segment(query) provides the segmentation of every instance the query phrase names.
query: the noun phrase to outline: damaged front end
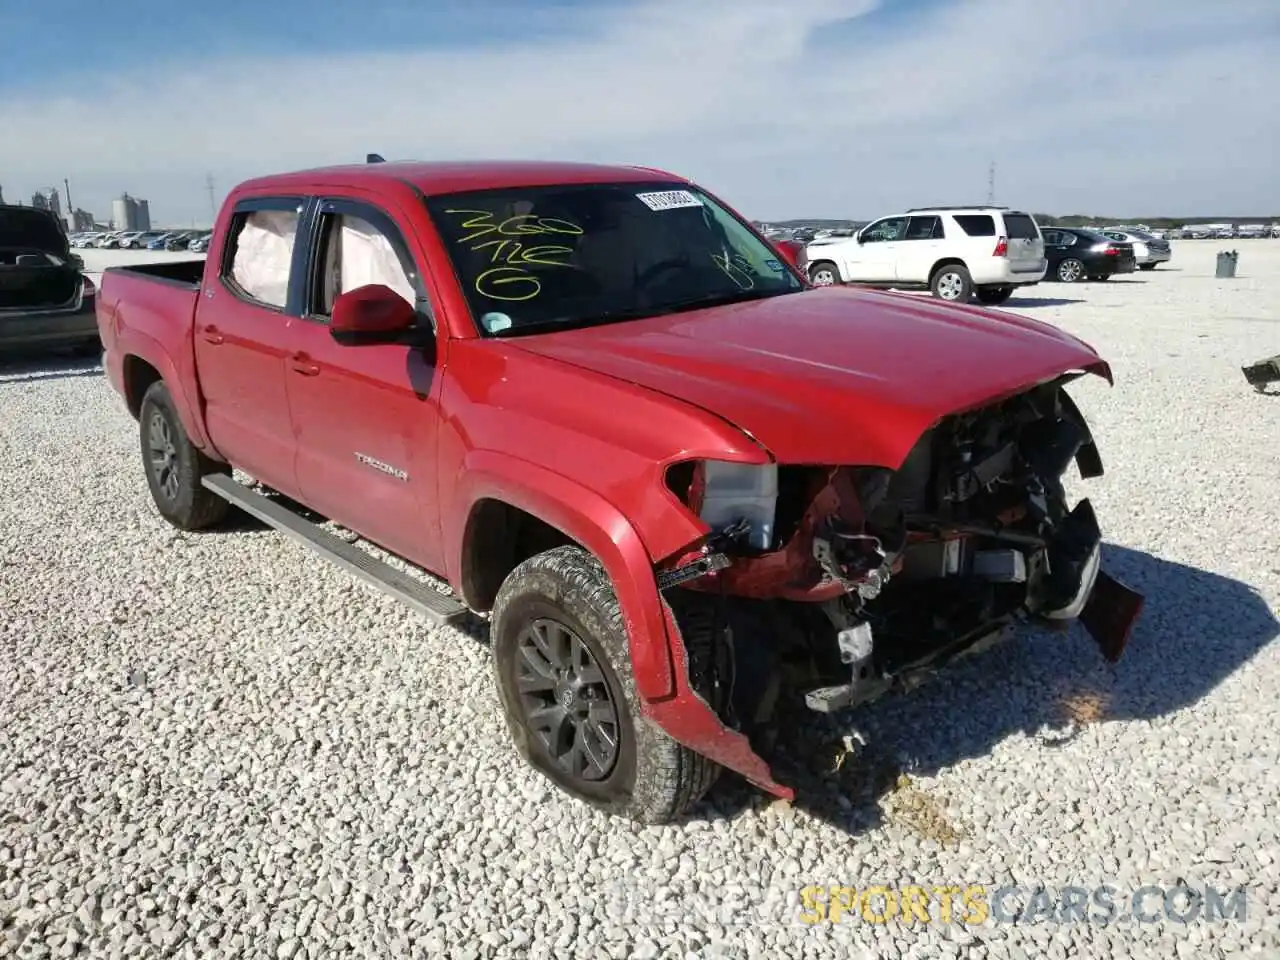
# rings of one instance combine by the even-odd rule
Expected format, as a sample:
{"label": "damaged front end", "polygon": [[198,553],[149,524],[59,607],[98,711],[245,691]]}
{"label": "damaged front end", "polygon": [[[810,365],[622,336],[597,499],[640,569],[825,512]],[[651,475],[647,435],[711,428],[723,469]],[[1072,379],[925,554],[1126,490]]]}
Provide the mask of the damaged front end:
{"label": "damaged front end", "polygon": [[1061,478],[1074,460],[1083,478],[1102,475],[1102,464],[1086,423],[1063,387],[1075,376],[1066,375],[992,405],[945,418],[921,436],[898,470],[861,466],[742,465],[703,461],[677,464],[668,471],[668,487],[712,530],[708,538],[657,571],[658,582],[679,623],[691,615],[715,617],[731,650],[714,681],[727,695],[717,697],[720,717],[730,729],[749,731],[769,721],[781,696],[796,695],[815,711],[833,712],[918,681],[952,658],[1002,639],[1020,619],[1060,625],[1080,618],[1110,662],[1120,659],[1143,599],[1100,569],[1101,532],[1088,499],[1069,507]]}

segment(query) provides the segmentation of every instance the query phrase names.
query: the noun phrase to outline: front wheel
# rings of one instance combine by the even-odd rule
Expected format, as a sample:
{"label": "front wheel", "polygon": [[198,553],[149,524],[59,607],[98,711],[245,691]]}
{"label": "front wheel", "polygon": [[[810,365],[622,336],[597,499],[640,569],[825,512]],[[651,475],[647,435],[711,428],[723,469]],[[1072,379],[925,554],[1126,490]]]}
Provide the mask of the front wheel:
{"label": "front wheel", "polygon": [[930,287],[933,296],[946,301],[963,303],[969,300],[973,287],[970,274],[964,266],[957,264],[948,264],[939,268],[932,276]]}
{"label": "front wheel", "polygon": [[173,526],[190,531],[206,528],[222,520],[230,508],[230,504],[202,485],[204,475],[229,471],[229,467],[210,459],[192,444],[183,427],[170,394],[163,381],[157,381],[148,388],[142,400],[139,416],[141,448],[148,485],[159,513]]}
{"label": "front wheel", "polygon": [[837,285],[841,283],[840,275],[837,267],[829,261],[819,261],[811,266],[809,270],[809,276],[812,283],[817,286],[824,286]]}
{"label": "front wheel", "polygon": [[507,725],[522,758],[567,793],[602,810],[643,823],[663,823],[682,815],[707,791],[719,772],[719,766],[675,741],[643,717],[633,675],[626,632],[612,584],[597,559],[577,546],[563,546],[535,555],[515,568],[501,586],[492,611],[491,641],[496,682]]}
{"label": "front wheel", "polygon": [[1004,303],[1011,297],[1014,288],[1010,286],[998,286],[994,287],[983,287],[978,289],[976,294],[979,301],[984,304],[991,305],[998,305]]}

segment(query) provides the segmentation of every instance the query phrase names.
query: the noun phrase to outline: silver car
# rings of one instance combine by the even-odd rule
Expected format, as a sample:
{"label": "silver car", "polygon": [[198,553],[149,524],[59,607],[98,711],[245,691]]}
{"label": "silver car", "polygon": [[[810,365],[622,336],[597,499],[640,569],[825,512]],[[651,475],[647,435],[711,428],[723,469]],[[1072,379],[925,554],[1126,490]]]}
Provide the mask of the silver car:
{"label": "silver car", "polygon": [[1148,232],[1134,229],[1107,228],[1102,231],[1109,239],[1132,244],[1137,265],[1140,270],[1149,271],[1154,270],[1158,264],[1169,261],[1172,256],[1171,244],[1168,240],[1160,238]]}

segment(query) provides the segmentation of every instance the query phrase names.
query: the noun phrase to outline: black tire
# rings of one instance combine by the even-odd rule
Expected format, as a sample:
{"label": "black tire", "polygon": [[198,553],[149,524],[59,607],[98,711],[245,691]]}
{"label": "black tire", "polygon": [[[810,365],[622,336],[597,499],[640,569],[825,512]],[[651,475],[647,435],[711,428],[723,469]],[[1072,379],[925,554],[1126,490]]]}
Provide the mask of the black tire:
{"label": "black tire", "polygon": [[1012,295],[1014,288],[1010,286],[989,286],[976,289],[976,295],[979,302],[989,305],[998,305],[1007,301]]}
{"label": "black tire", "polygon": [[[501,585],[490,618],[495,679],[507,724],[519,755],[568,794],[606,812],[644,823],[664,823],[682,816],[705,794],[721,771],[717,764],[681,745],[643,717],[632,671],[626,631],[610,580],[598,560],[577,546],[562,546],[534,556],[517,566]],[[535,624],[539,624],[545,641],[553,631],[567,629],[570,648],[575,637],[581,641],[602,678],[575,688],[580,691],[592,688],[589,704],[601,708],[603,692],[608,694],[616,733],[612,761],[594,770],[575,772],[554,756],[545,739],[531,724],[530,711],[583,709],[575,696],[562,700],[564,679],[556,680],[554,689],[529,690],[529,686],[553,682],[545,669],[555,663],[531,635]],[[692,672],[697,669],[700,638],[684,635]],[[585,742],[586,718],[572,723],[571,742]],[[590,735],[609,752],[598,724]],[[526,693],[520,692],[519,673],[525,672]]]}
{"label": "black tire", "polygon": [[1085,269],[1083,264],[1080,260],[1073,258],[1067,258],[1059,263],[1055,272],[1057,278],[1060,282],[1069,283],[1080,282],[1085,276]]}
{"label": "black tire", "polygon": [[193,531],[209,527],[221,521],[229,511],[230,504],[203,486],[201,480],[204,475],[230,472],[230,466],[210,459],[191,443],[183,427],[167,387],[163,381],[157,381],[148,388],[142,400],[139,416],[139,430],[144,469],[151,494],[159,512],[170,524],[182,530]]}
{"label": "black tire", "polygon": [[970,273],[962,264],[945,264],[935,270],[930,280],[930,289],[933,296],[948,302],[964,303],[969,301],[973,292],[973,285]]}
{"label": "black tire", "polygon": [[1149,263],[1147,264],[1140,264],[1138,269],[1145,271],[1152,271],[1156,269],[1157,263]]}
{"label": "black tire", "polygon": [[[821,260],[809,265],[808,274],[810,281],[817,286],[840,285],[842,282],[839,271],[836,265],[830,261]],[[823,275],[830,278],[824,281],[819,279]]]}
{"label": "black tire", "polygon": [[1092,274],[1087,278],[1092,282],[1104,282],[1111,279],[1111,275],[1107,274]]}

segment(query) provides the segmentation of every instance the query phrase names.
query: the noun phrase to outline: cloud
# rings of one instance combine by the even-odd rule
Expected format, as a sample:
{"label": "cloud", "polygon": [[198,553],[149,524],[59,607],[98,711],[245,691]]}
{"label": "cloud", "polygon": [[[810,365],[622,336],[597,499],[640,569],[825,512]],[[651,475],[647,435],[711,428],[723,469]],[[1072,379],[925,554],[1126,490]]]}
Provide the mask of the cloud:
{"label": "cloud", "polygon": [[701,0],[651,0],[626,6],[559,12],[576,20],[563,38],[375,54],[222,57],[169,70],[152,65],[93,86],[0,99],[0,165],[7,189],[71,179],[76,202],[102,213],[120,189],[149,197],[158,220],[207,219],[206,171],[222,186],[262,172],[356,160],[372,149],[391,157],[564,157],[654,164],[693,176],[752,216],[822,215],[871,217],[911,204],[985,199],[988,162],[999,162],[998,200],[1037,210],[1129,214],[1240,214],[1280,212],[1274,165],[1280,130],[1273,92],[1280,87],[1280,12],[1270,0],[1086,0],[1074,5],[1005,0],[923,2],[913,15],[866,0]]}

